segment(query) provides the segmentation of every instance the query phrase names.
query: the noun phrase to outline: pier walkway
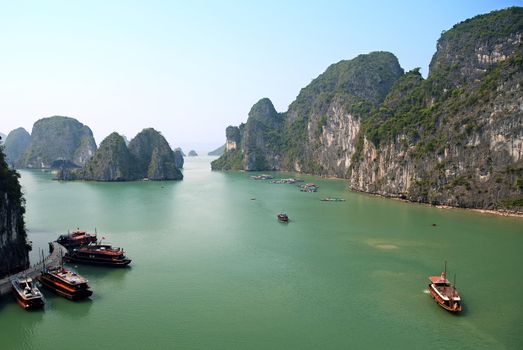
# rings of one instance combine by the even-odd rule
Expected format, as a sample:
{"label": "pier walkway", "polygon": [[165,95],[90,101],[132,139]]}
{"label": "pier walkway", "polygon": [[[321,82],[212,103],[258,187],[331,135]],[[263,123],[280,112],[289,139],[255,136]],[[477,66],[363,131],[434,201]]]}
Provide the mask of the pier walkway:
{"label": "pier walkway", "polygon": [[41,262],[25,270],[13,275],[7,277],[0,280],[0,296],[9,293],[11,289],[11,284],[10,279],[19,276],[27,276],[33,278],[33,279],[40,275],[43,266],[57,265],[61,263],[61,258],[67,251],[65,247],[56,242],[52,242],[52,246],[53,248],[51,254],[45,258],[43,262]]}

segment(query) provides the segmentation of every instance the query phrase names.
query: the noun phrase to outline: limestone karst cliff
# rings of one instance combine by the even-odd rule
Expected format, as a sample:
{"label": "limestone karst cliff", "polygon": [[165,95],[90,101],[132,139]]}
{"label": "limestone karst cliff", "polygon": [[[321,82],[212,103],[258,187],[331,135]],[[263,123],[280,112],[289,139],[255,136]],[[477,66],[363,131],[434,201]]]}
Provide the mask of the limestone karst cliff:
{"label": "limestone karst cliff", "polygon": [[0,279],[9,273],[17,272],[28,267],[29,263],[29,252],[30,248],[26,241],[26,234],[23,215],[25,211],[20,184],[18,180],[19,176],[17,172],[8,168],[2,148],[0,146]]}
{"label": "limestone karst cliff", "polygon": [[29,133],[25,129],[20,127],[11,131],[5,139],[4,146],[4,150],[6,158],[6,162],[13,167],[20,167],[20,159],[26,150],[30,143],[31,137]]}
{"label": "limestone karst cliff", "polygon": [[132,181],[146,178],[150,180],[180,180],[184,178],[177,165],[176,156],[163,136],[156,130],[149,128],[143,130],[131,140],[127,146],[124,138],[115,132],[104,139],[92,158],[80,169],[60,169],[56,175],[55,179],[66,180],[118,181]]}
{"label": "limestone karst cliff", "polygon": [[261,127],[250,127],[257,118],[250,113],[246,124],[226,129],[226,153],[212,164],[212,169],[275,170],[288,170],[349,179],[350,189],[428,203],[477,208],[523,210],[523,95],[521,85],[523,78],[523,8],[509,8],[469,19],[444,32],[438,42],[427,79],[423,79],[417,69],[404,73],[394,55],[384,52],[375,52],[334,64],[302,90],[287,112],[273,115],[274,124],[266,123]]}
{"label": "limestone karst cliff", "polygon": [[50,168],[53,161],[58,160],[62,160],[71,162],[78,166],[83,166],[93,155],[96,149],[96,144],[92,132],[89,127],[72,118],[60,116],[55,116],[41,119],[34,123],[31,135],[31,141],[20,160],[20,167],[27,168]]}

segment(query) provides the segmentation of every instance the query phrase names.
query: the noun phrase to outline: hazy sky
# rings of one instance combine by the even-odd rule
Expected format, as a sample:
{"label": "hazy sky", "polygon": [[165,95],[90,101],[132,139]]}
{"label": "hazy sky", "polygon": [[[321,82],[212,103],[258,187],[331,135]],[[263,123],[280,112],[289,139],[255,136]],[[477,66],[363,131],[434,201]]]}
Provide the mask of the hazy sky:
{"label": "hazy sky", "polygon": [[32,125],[37,119],[54,115],[62,115],[74,117],[91,128],[98,143],[114,130],[131,138],[144,127],[153,127],[161,131],[173,147],[180,145],[186,150],[207,151],[224,143],[226,126],[245,122],[251,106],[262,97],[270,97],[278,111],[285,111],[301,89],[333,63],[375,50],[389,50],[397,56],[403,68],[407,70],[420,66],[425,76],[441,32],[458,22],[479,14],[514,5],[523,6],[523,1],[483,0],[457,1],[259,1],[69,1],[6,1],[0,0],[0,131],[6,133],[21,125],[31,133]]}

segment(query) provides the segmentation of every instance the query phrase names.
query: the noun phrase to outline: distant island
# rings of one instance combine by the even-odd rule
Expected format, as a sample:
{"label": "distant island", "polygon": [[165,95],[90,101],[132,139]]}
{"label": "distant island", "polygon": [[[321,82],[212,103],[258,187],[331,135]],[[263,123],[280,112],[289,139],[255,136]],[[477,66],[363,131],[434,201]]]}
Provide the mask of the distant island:
{"label": "distant island", "polygon": [[110,135],[97,147],[91,129],[74,118],[58,116],[41,119],[34,123],[31,135],[23,128],[12,130],[5,139],[4,147],[6,159],[6,163],[15,168],[52,169],[57,169],[56,179],[65,180],[124,181],[130,181],[146,178],[152,180],[180,180],[184,177],[179,169],[183,168],[184,160],[181,150],[173,151],[161,133],[151,128],[142,130],[136,137],[129,141],[125,137],[115,132]]}
{"label": "distant island", "polygon": [[226,146],[225,144],[208,153],[209,156],[219,156],[223,155],[223,154],[225,150],[225,146]]}
{"label": "distant island", "polygon": [[188,154],[189,157],[193,157],[198,156],[197,152],[193,150],[190,150]]}
{"label": "distant island", "polygon": [[523,7],[514,7],[467,19],[443,33],[437,43],[437,50],[432,59],[427,79],[422,78],[418,68],[405,73],[395,56],[388,52],[373,52],[334,64],[302,90],[286,112],[278,113],[269,99],[263,98],[251,108],[246,123],[226,128],[226,143],[224,155],[212,162],[212,170],[284,170],[349,179],[349,189],[419,202],[459,207],[518,211],[523,212],[523,111],[521,107],[523,72]]}
{"label": "distant island", "polygon": [[132,139],[127,146],[123,137],[115,132],[104,139],[91,159],[81,169],[73,169],[61,168],[55,178],[61,180],[120,181],[130,181],[142,179],[157,180],[183,180],[183,175],[179,169],[184,165],[179,163],[179,159],[161,134],[153,128],[143,130]]}

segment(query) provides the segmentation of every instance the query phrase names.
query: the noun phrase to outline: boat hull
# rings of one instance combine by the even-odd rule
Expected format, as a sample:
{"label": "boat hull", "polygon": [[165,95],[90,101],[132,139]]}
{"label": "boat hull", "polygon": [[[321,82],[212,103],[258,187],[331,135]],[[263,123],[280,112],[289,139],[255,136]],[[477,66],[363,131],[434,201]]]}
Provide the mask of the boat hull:
{"label": "boat hull", "polygon": [[43,308],[44,304],[44,300],[40,298],[36,299],[26,299],[19,295],[17,291],[13,289],[12,290],[13,296],[19,306],[26,310],[35,310]]}
{"label": "boat hull", "polygon": [[431,296],[436,302],[439,306],[448,311],[452,313],[457,313],[462,311],[462,307],[460,303],[458,302],[451,303],[450,300],[447,301],[441,298],[435,290],[433,285],[429,283],[428,288]]}
{"label": "boat hull", "polygon": [[75,301],[84,299],[89,297],[93,294],[92,290],[88,289],[84,289],[73,291],[68,290],[64,287],[59,285],[58,283],[53,281],[45,276],[41,275],[39,278],[40,283],[47,289],[58,295],[63,297],[67,299]]}
{"label": "boat hull", "polygon": [[100,259],[96,259],[81,257],[74,256],[69,254],[64,256],[64,260],[68,262],[100,266],[113,267],[126,267],[131,263],[131,259],[111,260]]}

